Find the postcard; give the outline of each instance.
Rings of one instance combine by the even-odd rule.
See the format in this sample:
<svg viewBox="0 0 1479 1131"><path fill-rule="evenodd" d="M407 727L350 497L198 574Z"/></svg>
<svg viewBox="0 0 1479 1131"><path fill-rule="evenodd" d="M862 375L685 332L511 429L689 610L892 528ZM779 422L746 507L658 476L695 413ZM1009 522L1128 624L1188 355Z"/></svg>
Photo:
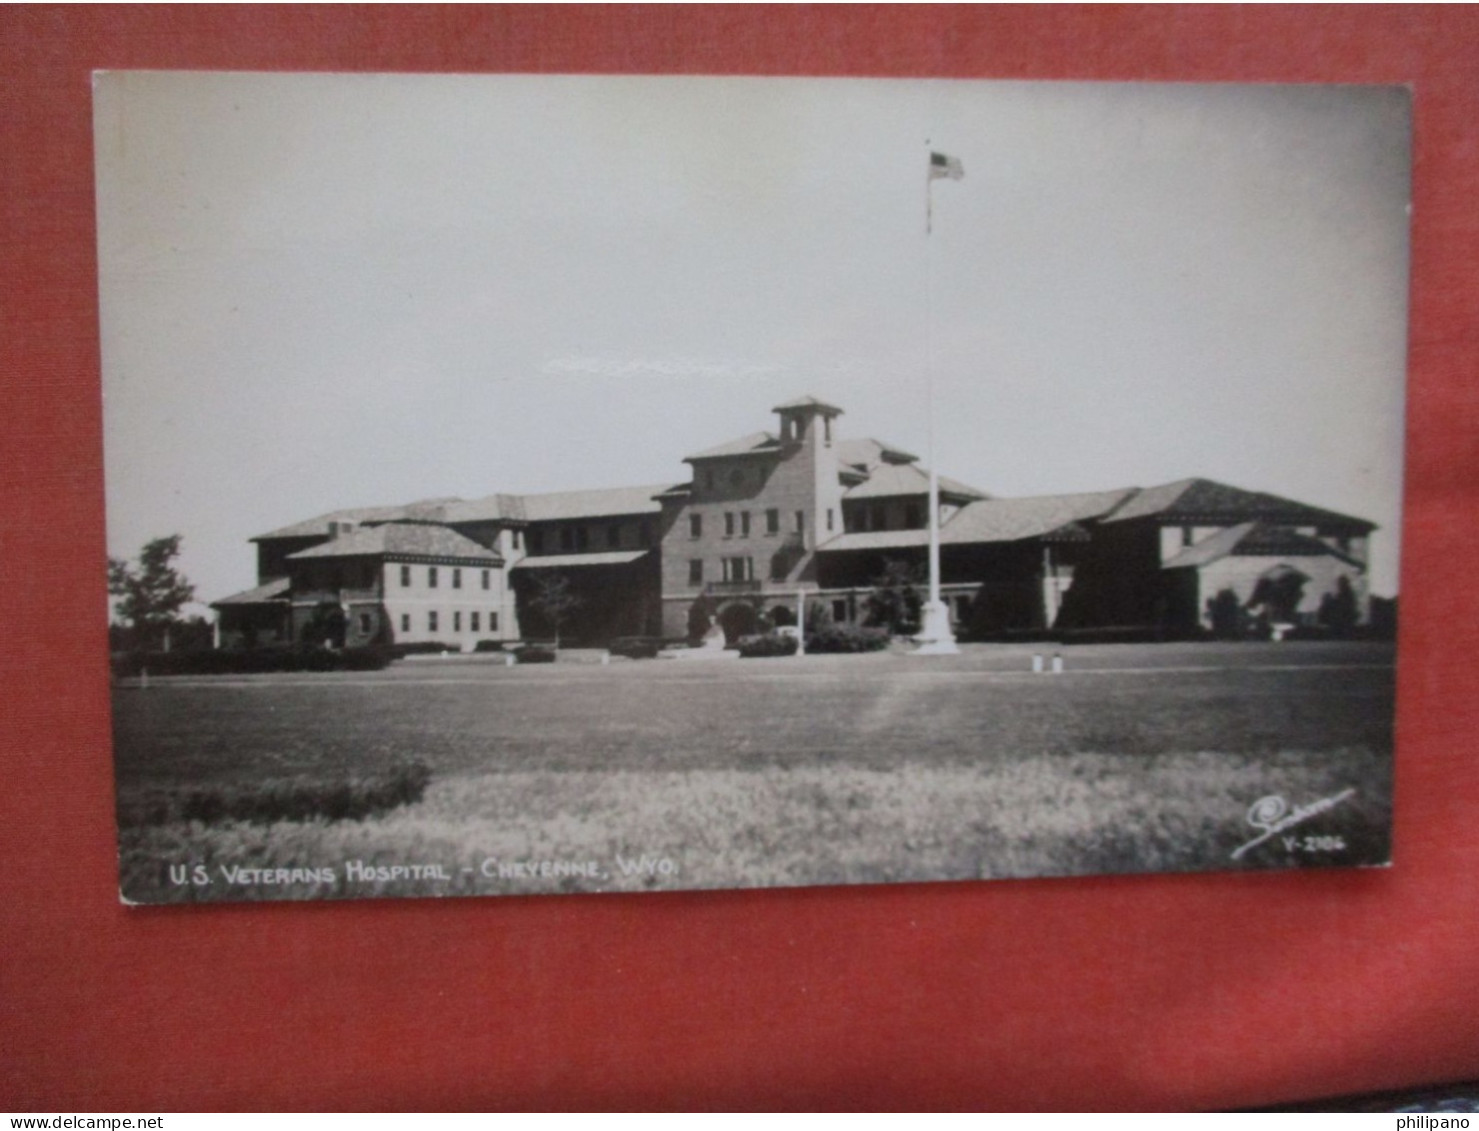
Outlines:
<svg viewBox="0 0 1479 1131"><path fill-rule="evenodd" d="M94 83L114 730L121 896L128 904L642 891L1386 865L1390 843L1410 194L1410 94L1388 87L589 76L494 76L101 72Z"/></svg>

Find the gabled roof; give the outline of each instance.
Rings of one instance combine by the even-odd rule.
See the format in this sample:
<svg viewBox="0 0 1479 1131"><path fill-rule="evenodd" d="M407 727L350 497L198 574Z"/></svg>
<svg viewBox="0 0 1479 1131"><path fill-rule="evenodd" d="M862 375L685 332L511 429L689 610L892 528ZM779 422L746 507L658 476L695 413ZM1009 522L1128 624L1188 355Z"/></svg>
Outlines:
<svg viewBox="0 0 1479 1131"><path fill-rule="evenodd" d="M899 447L874 438L860 438L836 441L834 448L839 462L868 470L882 463L908 463L917 461L919 457Z"/></svg>
<svg viewBox="0 0 1479 1131"><path fill-rule="evenodd" d="M342 509L330 512L253 537L249 541L255 542L283 538L323 536L330 532L330 523L350 521L359 522L385 522L405 517L408 508L402 505ZM432 504L446 500L427 500Z"/></svg>
<svg viewBox="0 0 1479 1131"><path fill-rule="evenodd" d="M779 450L780 444L778 437L771 433L762 431L750 434L685 457L684 462L723 457L766 453Z"/></svg>
<svg viewBox="0 0 1479 1131"><path fill-rule="evenodd" d="M925 470L912 463L883 463L875 466L863 482L847 490L843 495L847 500L928 494L929 476ZM986 493L942 475L939 479L939 487L942 494L968 499L989 499Z"/></svg>
<svg viewBox="0 0 1479 1131"><path fill-rule="evenodd" d="M1266 493L1249 491L1204 479L1192 478L1142 490L1104 521L1117 522L1138 518L1153 517L1166 522L1223 525L1245 521L1259 521L1286 526L1342 527L1367 533L1376 528L1374 523Z"/></svg>
<svg viewBox="0 0 1479 1131"><path fill-rule="evenodd" d="M1049 535L1071 524L1100 518L1111 511L1133 493L1134 488L1098 492L1005 499L987 499L972 503L958 511L941 529L941 543L1006 542Z"/></svg>
<svg viewBox="0 0 1479 1131"><path fill-rule="evenodd" d="M465 560L492 565L503 564L502 556L443 525L395 522L349 531L327 542L290 555L288 561L370 556L444 558Z"/></svg>
<svg viewBox="0 0 1479 1131"><path fill-rule="evenodd" d="M270 603L287 597L291 582L286 578L280 578L248 590L222 598L210 603L210 607L235 606Z"/></svg>
<svg viewBox="0 0 1479 1131"><path fill-rule="evenodd" d="M653 485L559 492L521 496L526 519L531 522L565 519L577 519L660 513L661 507L655 497L669 491L673 485L669 483Z"/></svg>
<svg viewBox="0 0 1479 1131"><path fill-rule="evenodd" d="M521 496L499 493L471 500L458 500L447 503L443 509L442 520L449 523L466 523L484 521L524 522L524 506Z"/></svg>
<svg viewBox="0 0 1479 1131"><path fill-rule="evenodd" d="M1310 557L1333 556L1353 565L1360 565L1359 561L1317 538L1301 534L1286 527L1269 526L1254 522L1246 522L1220 531L1185 549L1163 564L1162 569L1171 569L1203 566L1229 556L1292 557Z"/></svg>
<svg viewBox="0 0 1479 1131"><path fill-rule="evenodd" d="M1064 540L1081 540L1086 533L1077 523L1101 517L1135 492L1133 488L1101 492L1008 499L982 499L966 504L940 528L941 545L1012 542L1030 538L1060 538ZM820 545L818 549L824 552L893 549L928 545L928 531L923 529L845 533Z"/></svg>

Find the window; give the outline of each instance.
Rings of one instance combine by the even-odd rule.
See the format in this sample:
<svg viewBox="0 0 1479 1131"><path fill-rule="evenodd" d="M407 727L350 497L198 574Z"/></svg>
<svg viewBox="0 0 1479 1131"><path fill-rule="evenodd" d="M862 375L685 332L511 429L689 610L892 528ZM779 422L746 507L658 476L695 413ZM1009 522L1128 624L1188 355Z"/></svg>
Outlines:
<svg viewBox="0 0 1479 1131"><path fill-rule="evenodd" d="M826 511L826 529L830 532L834 530L834 509L829 507Z"/></svg>
<svg viewBox="0 0 1479 1131"><path fill-rule="evenodd" d="M480 632L480 614L477 610L469 613L470 626L470 630L475 633Z"/></svg>
<svg viewBox="0 0 1479 1131"><path fill-rule="evenodd" d="M1181 546L1188 547L1194 544L1194 528L1191 526L1183 526L1181 529Z"/></svg>
<svg viewBox="0 0 1479 1131"><path fill-rule="evenodd" d="M528 538L528 546L531 554L542 554L544 542L542 530L530 530Z"/></svg>
<svg viewBox="0 0 1479 1131"><path fill-rule="evenodd" d="M438 588L438 568L433 566L428 568L428 588Z"/></svg>
<svg viewBox="0 0 1479 1131"><path fill-rule="evenodd" d="M359 630L360 635L369 636L373 629L372 617L371 614L362 612L358 614Z"/></svg>
<svg viewBox="0 0 1479 1131"><path fill-rule="evenodd" d="M460 568L454 568L452 571L452 587L455 589L460 589L462 584L462 572Z"/></svg>
<svg viewBox="0 0 1479 1131"><path fill-rule="evenodd" d="M745 537L749 536L751 532L751 515L749 511L745 511L740 514L741 524L741 535Z"/></svg>
<svg viewBox="0 0 1479 1131"><path fill-rule="evenodd" d="M589 532L588 528L584 526L576 527L576 546L577 550L583 552L588 549L589 541Z"/></svg>
<svg viewBox="0 0 1479 1131"><path fill-rule="evenodd" d="M609 548L616 548L620 545L621 537L621 528L620 524L611 524L607 530L607 544Z"/></svg>
<svg viewBox="0 0 1479 1131"><path fill-rule="evenodd" d="M511 542L513 550L519 550L521 547L521 533L518 529L511 530Z"/></svg>
<svg viewBox="0 0 1479 1131"><path fill-rule="evenodd" d="M919 529L924 527L923 509L919 503L906 503L905 508L905 528L910 529Z"/></svg>
<svg viewBox="0 0 1479 1131"><path fill-rule="evenodd" d="M847 622L847 601L844 599L834 599L832 602L832 618L834 622L841 624Z"/></svg>
<svg viewBox="0 0 1479 1131"><path fill-rule="evenodd" d="M753 579L753 559L748 557L725 557L723 561L723 577L726 582L733 582L748 581Z"/></svg>
<svg viewBox="0 0 1479 1131"><path fill-rule="evenodd" d="M567 552L573 551L574 547L574 529L567 527L560 528L560 550Z"/></svg>
<svg viewBox="0 0 1479 1131"><path fill-rule="evenodd" d="M689 584L694 586L702 584L703 580L703 561L700 559L689 560Z"/></svg>
<svg viewBox="0 0 1479 1131"><path fill-rule="evenodd" d="M453 632L460 632L462 625L462 615L460 610L453 613Z"/></svg>
<svg viewBox="0 0 1479 1131"><path fill-rule="evenodd" d="M400 619L401 631L407 633L411 631L411 618L410 614L402 614Z"/></svg>
<svg viewBox="0 0 1479 1131"><path fill-rule="evenodd" d="M805 512L801 510L795 511L795 529L798 534L805 532Z"/></svg>
<svg viewBox="0 0 1479 1131"><path fill-rule="evenodd" d="M736 467L730 472L730 483L735 487L739 487L743 484L744 478L744 473L742 468Z"/></svg>
<svg viewBox="0 0 1479 1131"><path fill-rule="evenodd" d="M697 513L689 515L690 535L693 539L702 537L702 515Z"/></svg>
<svg viewBox="0 0 1479 1131"><path fill-rule="evenodd" d="M712 492L715 488L715 477L712 469L705 469L705 489Z"/></svg>
<svg viewBox="0 0 1479 1131"><path fill-rule="evenodd" d="M875 504L870 509L870 522L872 529L882 531L888 528L886 508L880 504Z"/></svg>
<svg viewBox="0 0 1479 1131"><path fill-rule="evenodd" d="M493 611L488 612L488 632L496 632L498 628L498 614Z"/></svg>
<svg viewBox="0 0 1479 1131"><path fill-rule="evenodd" d="M735 516L733 512L726 512L724 516L725 532L725 537L733 537L735 530Z"/></svg>
<svg viewBox="0 0 1479 1131"><path fill-rule="evenodd" d="M824 429L824 441L829 446L832 440L831 417L823 417Z"/></svg>
<svg viewBox="0 0 1479 1131"><path fill-rule="evenodd" d="M428 631L433 632L438 631L438 615L437 611L428 611Z"/></svg>
<svg viewBox="0 0 1479 1131"><path fill-rule="evenodd" d="M652 526L649 520L643 520L640 527L640 542L643 547L649 547L652 542Z"/></svg>
<svg viewBox="0 0 1479 1131"><path fill-rule="evenodd" d="M766 511L766 533L773 535L779 533L780 523L780 514L778 509L772 508Z"/></svg>
<svg viewBox="0 0 1479 1131"><path fill-rule="evenodd" d="M481 571L481 586L483 590L488 590L490 587L491 572L489 570L485 569Z"/></svg>
<svg viewBox="0 0 1479 1131"><path fill-rule="evenodd" d="M408 565L400 565L400 583L402 587L410 587L411 583L411 567Z"/></svg>

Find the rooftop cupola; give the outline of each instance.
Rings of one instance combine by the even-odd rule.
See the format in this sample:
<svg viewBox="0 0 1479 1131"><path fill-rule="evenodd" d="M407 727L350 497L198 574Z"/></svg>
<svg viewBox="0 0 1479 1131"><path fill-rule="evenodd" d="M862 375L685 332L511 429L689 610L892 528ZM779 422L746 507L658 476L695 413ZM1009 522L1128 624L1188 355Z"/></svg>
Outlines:
<svg viewBox="0 0 1479 1131"><path fill-rule="evenodd" d="M832 420L841 415L843 410L812 397L807 396L775 406L773 410L780 416L780 436L782 444L801 443L805 441L814 420L820 420L821 441L825 446L832 443Z"/></svg>

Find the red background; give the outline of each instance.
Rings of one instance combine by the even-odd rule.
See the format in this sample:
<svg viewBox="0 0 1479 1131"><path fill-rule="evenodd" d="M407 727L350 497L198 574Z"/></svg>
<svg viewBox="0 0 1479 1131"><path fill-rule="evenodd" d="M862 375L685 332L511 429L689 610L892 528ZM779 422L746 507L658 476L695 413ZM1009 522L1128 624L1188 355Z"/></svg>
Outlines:
<svg viewBox="0 0 1479 1131"><path fill-rule="evenodd" d="M0 1109L128 1109L596 1106L1210 1107L1252 1104L1479 1076L1479 826L1474 785L1479 534L1473 485L1479 468L1479 10L1470 7L1182 8L66 8L0 10L0 625ZM547 71L1405 83L1415 90L1415 180L1406 539L1403 576L1396 865L1388 871L1153 877L760 892L127 910L116 899L103 594L104 553L89 74L93 68Z"/></svg>

